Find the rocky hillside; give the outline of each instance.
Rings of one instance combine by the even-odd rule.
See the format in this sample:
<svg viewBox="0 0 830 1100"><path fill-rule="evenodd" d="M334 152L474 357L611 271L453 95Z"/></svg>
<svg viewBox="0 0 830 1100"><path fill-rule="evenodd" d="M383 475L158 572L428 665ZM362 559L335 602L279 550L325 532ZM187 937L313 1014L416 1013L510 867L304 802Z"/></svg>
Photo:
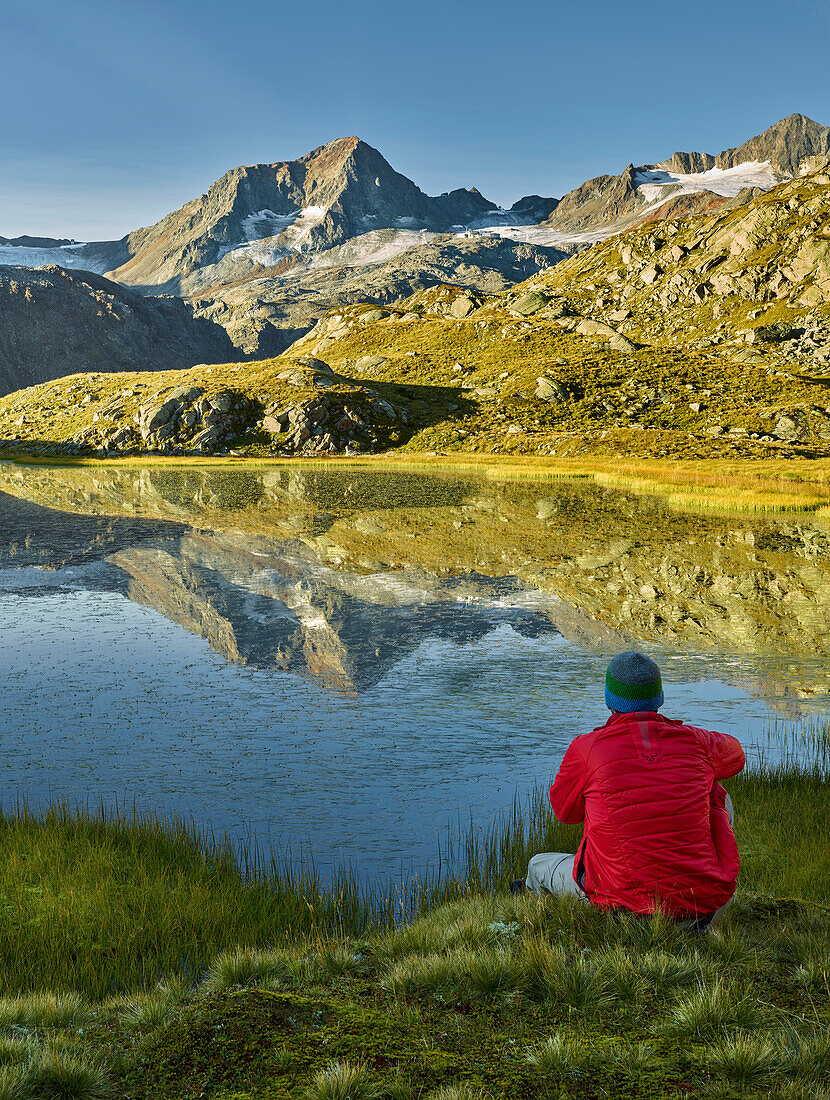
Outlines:
<svg viewBox="0 0 830 1100"><path fill-rule="evenodd" d="M533 454L649 455L678 457L830 455L830 159L808 172L742 204L711 214L648 223L572 257L495 296L451 286L430 287L385 307L362 303L332 311L281 357L255 364L194 369L180 374L76 377L22 392L0 401L0 437L9 448L88 453L126 452L276 454L360 453L388 449Z"/></svg>
<svg viewBox="0 0 830 1100"><path fill-rule="evenodd" d="M352 242L331 249L285 277L269 276L263 271L258 279L235 286L213 288L216 297L190 299L197 315L222 324L240 354L251 359L279 355L311 328L318 318L330 310L360 302L385 305L431 286L447 284L491 294L501 292L562 260L576 249L563 249L511 242L496 237L437 235L383 261L385 243L395 244L399 234L380 231L366 235L373 239L374 253L369 254Z"/></svg>
<svg viewBox="0 0 830 1100"><path fill-rule="evenodd" d="M618 175L603 175L587 181L564 196L542 224L565 233L581 232L600 233L604 229L620 229L682 196L684 201L684 213L699 212L724 203L740 194L743 188L765 190L776 183L798 175L803 165L811 158L830 155L830 128L799 114L793 114L737 147L724 150L720 154L676 152L664 162L636 167L631 163Z"/></svg>
<svg viewBox="0 0 830 1100"><path fill-rule="evenodd" d="M202 362L217 362L237 357L224 328L195 314L188 304L176 298L145 298L93 273L50 267L35 269L0 266L0 395L44 381L83 371L133 371L137 369L176 369Z"/></svg>

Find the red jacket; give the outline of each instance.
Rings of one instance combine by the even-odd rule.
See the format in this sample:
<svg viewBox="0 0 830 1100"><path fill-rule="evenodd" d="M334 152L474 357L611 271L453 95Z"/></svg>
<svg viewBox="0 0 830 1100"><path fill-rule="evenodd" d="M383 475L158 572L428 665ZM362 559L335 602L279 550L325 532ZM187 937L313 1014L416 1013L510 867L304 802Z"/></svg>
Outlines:
<svg viewBox="0 0 830 1100"><path fill-rule="evenodd" d="M733 895L740 863L737 846L724 806L725 790L716 780L737 774L746 764L740 743L732 736L687 726L653 711L613 714L604 725L575 739L568 748L549 795L557 819L567 823L585 822L584 835L574 863L574 875L593 904L608 908L622 907L637 913L652 913L658 908L675 917L711 913Z"/></svg>

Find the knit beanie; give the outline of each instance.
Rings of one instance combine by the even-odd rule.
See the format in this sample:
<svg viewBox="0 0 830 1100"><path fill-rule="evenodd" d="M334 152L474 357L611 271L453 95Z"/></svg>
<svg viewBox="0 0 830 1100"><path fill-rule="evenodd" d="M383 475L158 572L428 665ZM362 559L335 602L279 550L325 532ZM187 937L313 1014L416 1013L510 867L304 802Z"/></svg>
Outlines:
<svg viewBox="0 0 830 1100"><path fill-rule="evenodd" d="M605 700L608 708L618 712L657 711L664 701L660 670L656 663L646 656L636 651L626 651L613 658L608 667L606 675Z"/></svg>

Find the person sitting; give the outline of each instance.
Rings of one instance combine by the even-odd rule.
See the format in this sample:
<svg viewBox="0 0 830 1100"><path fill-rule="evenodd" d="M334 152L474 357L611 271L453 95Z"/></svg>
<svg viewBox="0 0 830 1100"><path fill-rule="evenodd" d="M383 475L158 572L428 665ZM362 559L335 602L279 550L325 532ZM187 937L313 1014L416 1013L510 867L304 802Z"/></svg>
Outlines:
<svg viewBox="0 0 830 1100"><path fill-rule="evenodd" d="M745 753L736 737L690 726L657 713L664 702L660 670L653 660L634 650L614 656L606 672L605 701L612 713L604 725L579 736L569 745L549 794L555 815L562 823L586 823L577 853L542 853L530 859L526 879L511 884L511 891L577 895L602 909L624 909L637 914L663 913L702 931L722 910L734 895L740 863L733 827L733 809L730 797L718 780L738 774L745 765Z"/></svg>

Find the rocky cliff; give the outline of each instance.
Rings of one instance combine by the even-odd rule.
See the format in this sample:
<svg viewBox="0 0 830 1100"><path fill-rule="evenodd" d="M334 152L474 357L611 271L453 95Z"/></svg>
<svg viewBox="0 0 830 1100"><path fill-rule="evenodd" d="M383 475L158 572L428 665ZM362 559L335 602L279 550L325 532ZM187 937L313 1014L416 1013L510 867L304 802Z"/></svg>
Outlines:
<svg viewBox="0 0 830 1100"><path fill-rule="evenodd" d="M0 267L0 395L45 381L79 372L178 369L199 362L221 362L237 357L224 328L195 314L191 306L176 298L145 298L95 274L52 267L37 269Z"/></svg>

